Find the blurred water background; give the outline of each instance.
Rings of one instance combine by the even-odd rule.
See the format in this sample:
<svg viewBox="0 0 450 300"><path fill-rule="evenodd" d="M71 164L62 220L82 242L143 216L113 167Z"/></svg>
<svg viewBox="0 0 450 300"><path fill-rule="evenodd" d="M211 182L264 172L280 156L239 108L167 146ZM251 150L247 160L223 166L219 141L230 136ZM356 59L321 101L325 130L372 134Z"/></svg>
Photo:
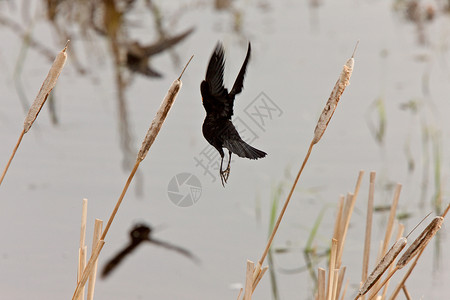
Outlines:
<svg viewBox="0 0 450 300"><path fill-rule="evenodd" d="M191 55L196 55L183 76L183 87L164 125L140 169L111 228L99 260L99 268L128 242L128 233L135 223L144 222L154 227L154 237L186 248L202 261L199 265L172 251L149 244L141 247L105 280L97 280L95 299L236 299L239 285L243 285L246 259L258 260L267 238L273 195L280 186L283 201L304 156L320 113L343 66L359 40L353 77L325 134L312 153L274 243L274 268L278 299L313 299L315 281L308 270L304 252L306 241L323 209L324 215L312 245L313 270L325 266L339 195L353 191L359 169L367 171L347 237L343 264L347 266L348 295L354 295L360 279L369 171L377 171L376 204L379 208L390 204L396 182L403 184L398 213L408 232L430 211L438 215L448 202L450 81L450 15L447 1L312 0L308 1L124 1L35 1L0 1L0 137L0 164L3 168L22 129L23 119L55 56L70 38L69 58L50 99L22 143L0 190L0 299L69 299L75 289L82 198L88 198L87 245L91 243L94 218L107 220L127 178L145 133L172 81L176 78ZM243 92L235 99L235 121L253 145L269 154L257 162L234 157L228 185L221 187L216 162L201 132L204 116L199 87L215 44L220 40L226 47L225 83L230 88L244 58L248 40L253 44ZM438 299L450 293L446 280L450 275L449 242L445 227L423 255L407 286L414 299ZM188 208L175 205L168 197L169 181L182 172L197 177L202 187L196 190L196 203ZM254 299L273 299L274 286L266 275L254 294ZM375 213L374 240L383 240L388 210ZM372 243L371 267L375 261L377 244ZM185 195L191 191L185 184L178 193Z"/></svg>

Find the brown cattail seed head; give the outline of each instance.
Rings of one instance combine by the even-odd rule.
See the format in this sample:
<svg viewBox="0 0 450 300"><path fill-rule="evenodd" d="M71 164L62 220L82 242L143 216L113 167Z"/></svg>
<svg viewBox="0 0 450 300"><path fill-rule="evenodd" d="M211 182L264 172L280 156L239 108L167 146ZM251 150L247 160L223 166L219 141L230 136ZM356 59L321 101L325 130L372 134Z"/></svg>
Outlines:
<svg viewBox="0 0 450 300"><path fill-rule="evenodd" d="M149 128L140 150L138 154L137 160L142 161L146 156L151 146L160 130L163 123L168 113L180 90L182 86L181 80L177 79L172 83L158 111Z"/></svg>
<svg viewBox="0 0 450 300"><path fill-rule="evenodd" d="M368 278L359 291L359 295L363 295L367 293L370 289L379 279L384 273L392 263L401 251L403 250L407 243L407 240L404 236L395 243L378 264Z"/></svg>
<svg viewBox="0 0 450 300"><path fill-rule="evenodd" d="M49 95L52 90L55 86L58 78L65 64L67 57L67 45L56 57L50 69L48 74L43 83L32 105L29 110L24 122L24 133L28 132L31 127Z"/></svg>
<svg viewBox="0 0 450 300"><path fill-rule="evenodd" d="M315 144L320 140L326 129L333 115L341 96L349 82L353 70L354 64L354 59L355 58L351 57L344 66L339 78L336 83L326 104L320 116L314 132L314 137L312 143Z"/></svg>
<svg viewBox="0 0 450 300"><path fill-rule="evenodd" d="M434 236L441 227L444 220L444 218L440 216L436 216L430 223L422 232L405 252L399 260L396 266L400 269L407 265L411 259L415 257L419 252L419 251L423 249Z"/></svg>

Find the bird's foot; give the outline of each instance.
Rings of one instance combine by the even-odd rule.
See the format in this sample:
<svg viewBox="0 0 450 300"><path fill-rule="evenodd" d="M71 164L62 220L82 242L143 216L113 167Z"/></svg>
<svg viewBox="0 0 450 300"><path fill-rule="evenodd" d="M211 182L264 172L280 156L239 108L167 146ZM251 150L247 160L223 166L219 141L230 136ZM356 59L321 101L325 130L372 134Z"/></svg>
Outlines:
<svg viewBox="0 0 450 300"><path fill-rule="evenodd" d="M229 177L230 171L230 166L228 166L227 169L226 169L222 171L221 169L220 174L221 180L223 187L225 182L226 184Z"/></svg>

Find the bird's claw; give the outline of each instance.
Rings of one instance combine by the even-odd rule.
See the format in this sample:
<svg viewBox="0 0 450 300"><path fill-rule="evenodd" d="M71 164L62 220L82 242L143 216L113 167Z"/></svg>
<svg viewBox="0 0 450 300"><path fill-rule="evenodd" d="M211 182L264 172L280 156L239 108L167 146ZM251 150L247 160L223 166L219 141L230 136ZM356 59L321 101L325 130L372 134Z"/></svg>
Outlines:
<svg viewBox="0 0 450 300"><path fill-rule="evenodd" d="M223 187L225 182L226 184L229 177L230 171L230 166L228 166L227 169L226 169L222 171L221 169L220 174L221 180Z"/></svg>

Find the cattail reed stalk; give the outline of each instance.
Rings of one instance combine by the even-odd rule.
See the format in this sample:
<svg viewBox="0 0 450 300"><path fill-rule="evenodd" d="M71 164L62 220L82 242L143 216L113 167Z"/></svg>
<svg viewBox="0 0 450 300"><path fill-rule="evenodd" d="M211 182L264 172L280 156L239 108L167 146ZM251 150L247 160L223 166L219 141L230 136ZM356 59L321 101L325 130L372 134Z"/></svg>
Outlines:
<svg viewBox="0 0 450 300"><path fill-rule="evenodd" d="M318 268L318 295L317 299L320 300L325 300L326 294L326 290L325 292L326 286L326 270L322 268Z"/></svg>
<svg viewBox="0 0 450 300"><path fill-rule="evenodd" d="M254 262L247 260L246 279L245 283L244 300L251 300L253 288L253 276L255 265L254 267Z"/></svg>
<svg viewBox="0 0 450 300"><path fill-rule="evenodd" d="M100 239L99 243L104 241L111 225L116 215L131 182L140 164L145 158L148 152L161 128L164 121L182 86L181 78L183 74L193 57L193 55L189 60L178 78L172 83L153 121L152 122L140 149L134 167L130 174L119 198L111 214ZM96 259L93 252L83 273L82 280L77 285L72 300L76 300L87 280L90 271L94 266ZM98 251L97 257L101 251L100 243L96 248Z"/></svg>
<svg viewBox="0 0 450 300"><path fill-rule="evenodd" d="M344 300L345 298L346 292L349 284L349 280L347 280L345 285L344 288L344 289L342 293L341 300Z"/></svg>
<svg viewBox="0 0 450 300"><path fill-rule="evenodd" d="M239 293L237 299L238 300L240 300L241 296L243 292L243 288L241 287L239 291Z"/></svg>
<svg viewBox="0 0 450 300"><path fill-rule="evenodd" d="M385 234L385 238L384 238L380 254L380 257L382 257L386 254L392 235L393 227L394 223L399 199L402 186L401 184L397 184L396 189L395 189L389 216ZM381 287L380 288L376 287L372 289L377 292L379 291ZM369 298L373 298L373 294L372 293ZM379 282L374 283L379 285Z"/></svg>
<svg viewBox="0 0 450 300"><path fill-rule="evenodd" d="M363 261L362 278L361 282L365 282L367 278L369 262L370 250L371 233L372 229L373 209L374 198L375 188L375 181L376 173L371 171L370 176L369 193L367 209L366 224L365 239L364 248ZM365 296L361 296L362 300L364 300Z"/></svg>
<svg viewBox="0 0 450 300"><path fill-rule="evenodd" d="M407 289L405 285L402 286L403 293L404 291L405 297L408 299L406 300L411 300L412 298Z"/></svg>
<svg viewBox="0 0 450 300"><path fill-rule="evenodd" d="M93 269L91 273L90 273L88 285L87 300L93 300L95 287L97 269L97 265L98 261L96 260L94 263ZM103 221L99 219L95 219L94 232L93 236L92 251L93 251L100 239L102 232Z"/></svg>
<svg viewBox="0 0 450 300"><path fill-rule="evenodd" d="M342 94L349 82L354 66L354 56L358 42L357 44L351 58L346 62L340 75L320 117L314 131L314 136L311 142L306 155L298 172L290 191L277 219L262 255L257 264L253 276L253 282L255 283L261 272L261 268L267 255L282 219L301 175L312 151L313 146L319 142L327 127L336 108Z"/></svg>
<svg viewBox="0 0 450 300"><path fill-rule="evenodd" d="M339 276L339 269L334 269L333 272L334 273L333 276L332 291L330 299L337 299L337 288Z"/></svg>
<svg viewBox="0 0 450 300"><path fill-rule="evenodd" d="M270 267L266 266L264 267L263 267L259 275L256 279L256 280L253 285L252 290L252 294L256 288L256 287L259 283L259 282L262 278L265 273L268 269Z"/></svg>
<svg viewBox="0 0 450 300"><path fill-rule="evenodd" d="M82 213L81 222L80 237L79 250L78 265L77 282L79 282L81 278L82 273L85 268L86 264L87 249L85 245L86 228L87 218L87 203L88 201L85 197L82 202ZM78 298L78 300L83 300L84 298L84 288L82 288L80 294Z"/></svg>
<svg viewBox="0 0 450 300"><path fill-rule="evenodd" d="M14 148L12 154L9 159L0 179L0 185L2 183L8 169L15 155L24 135L28 132L33 124L52 90L55 86L59 76L64 66L67 59L67 55L66 51L68 46L69 41L68 40L64 48L56 57L36 97L29 110L24 122L24 127Z"/></svg>
<svg viewBox="0 0 450 300"><path fill-rule="evenodd" d="M345 266L344 266L339 269L339 270L337 286L336 295L334 299L339 299L339 296L342 288L342 284L345 276L346 268Z"/></svg>
<svg viewBox="0 0 450 300"><path fill-rule="evenodd" d="M334 227L333 238L337 240L339 239L339 237L341 230L342 218L344 206L345 198L342 194L339 198L339 202L338 211L336 215L335 223Z"/></svg>
<svg viewBox="0 0 450 300"><path fill-rule="evenodd" d="M383 246L382 255L386 253L389 243L390 239L391 239L394 222L395 221L396 211L398 204L399 199L402 186L401 184L397 184L394 194L394 196L391 207L387 226Z"/></svg>
<svg viewBox="0 0 450 300"><path fill-rule="evenodd" d="M332 300L333 287L334 277L334 272L336 263L336 259L338 244L338 240L332 238L332 242L330 255L329 268L328 281L327 290L327 294L326 299L328 300Z"/></svg>
<svg viewBox="0 0 450 300"><path fill-rule="evenodd" d="M403 236L404 230L405 229L404 225L400 223L398 226L398 231L396 239L398 240ZM384 285L383 283L384 289L383 287L382 299L385 299L386 297L387 289L389 285L389 277ZM392 272L394 268L394 264L391 264L389 267L389 273L391 273ZM409 235L405 238L407 239Z"/></svg>

